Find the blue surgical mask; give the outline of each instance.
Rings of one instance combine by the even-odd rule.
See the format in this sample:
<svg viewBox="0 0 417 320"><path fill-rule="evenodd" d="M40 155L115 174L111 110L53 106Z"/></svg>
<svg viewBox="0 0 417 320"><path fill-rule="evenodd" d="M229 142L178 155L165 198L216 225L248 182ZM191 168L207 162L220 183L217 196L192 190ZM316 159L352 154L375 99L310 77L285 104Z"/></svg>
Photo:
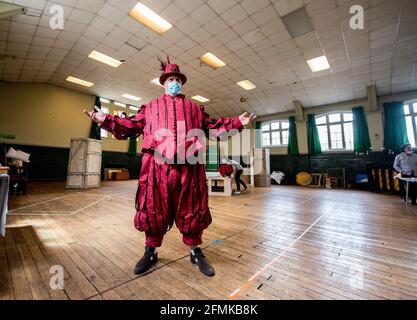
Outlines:
<svg viewBox="0 0 417 320"><path fill-rule="evenodd" d="M168 88L168 93L173 96L174 96L178 95L181 91L182 89L182 85L179 83L175 81L169 83Z"/></svg>

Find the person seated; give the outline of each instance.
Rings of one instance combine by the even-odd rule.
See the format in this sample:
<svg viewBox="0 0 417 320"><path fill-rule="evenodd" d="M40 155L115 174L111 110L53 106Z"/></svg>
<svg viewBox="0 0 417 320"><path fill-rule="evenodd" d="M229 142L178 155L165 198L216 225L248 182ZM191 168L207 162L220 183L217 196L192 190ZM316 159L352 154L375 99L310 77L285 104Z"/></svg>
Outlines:
<svg viewBox="0 0 417 320"><path fill-rule="evenodd" d="M417 154L414 153L410 144L404 144L401 148L401 153L396 156L393 167L398 172L400 176L405 178L416 177L417 171ZM409 195L411 199L413 205L416 205L417 191L417 187L415 183L411 183L409 186ZM405 200L408 201L408 199Z"/></svg>

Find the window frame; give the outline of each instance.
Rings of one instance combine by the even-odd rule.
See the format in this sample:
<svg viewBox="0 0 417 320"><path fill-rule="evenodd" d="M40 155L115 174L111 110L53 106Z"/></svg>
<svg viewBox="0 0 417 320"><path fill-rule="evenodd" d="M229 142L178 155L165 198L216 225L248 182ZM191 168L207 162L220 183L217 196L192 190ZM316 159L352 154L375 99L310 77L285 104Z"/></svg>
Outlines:
<svg viewBox="0 0 417 320"><path fill-rule="evenodd" d="M284 141L283 136L283 132L288 132L288 138L289 136L289 120L286 120L283 119L279 120L275 120L261 123L261 136L262 148L281 148L288 147L288 141L287 144L283 144ZM279 135L281 144L277 145L273 144L272 134L278 132L279 132ZM264 133L269 133L270 144L268 145L264 145L263 141L264 143L263 137ZM279 123L279 128L277 129L272 129L271 125L276 123ZM287 129L283 129L282 127L282 123L286 123L288 124L288 128ZM262 129L264 125L269 125L269 129L264 131Z"/></svg>
<svg viewBox="0 0 417 320"><path fill-rule="evenodd" d="M417 99L411 99L413 100L405 101L404 104L404 114L406 123L406 127L408 139L411 140L408 134L407 121L407 117L410 117L411 119L412 124L414 141L414 146L410 141L410 145L411 143L413 148L417 146L417 112L414 111L414 105L417 105ZM409 110L409 114L406 114L405 110L405 106L408 106Z"/></svg>
<svg viewBox="0 0 417 320"><path fill-rule="evenodd" d="M109 133L105 130L100 128L100 135L102 139L105 138L109 138ZM106 106L102 106L101 108L102 112L106 113L104 114L109 114L110 112L110 108Z"/></svg>
<svg viewBox="0 0 417 320"><path fill-rule="evenodd" d="M352 149L346 149L347 140L346 142L345 124L352 123L352 127L353 125L353 114L352 110L343 110L339 111L331 111L322 114L316 115L316 124L317 128L325 126L327 129L327 140L328 150L322 150L323 153L337 153L350 152L354 152L354 147L353 134L352 137ZM332 149L332 144L330 127L334 125L340 125L341 129L342 141L343 149ZM336 114L340 115L340 120L335 122L330 122L329 117ZM326 117L326 122L323 124L317 124L317 119L322 117ZM345 121L344 114L352 114L352 120ZM320 141L322 147L324 142Z"/></svg>

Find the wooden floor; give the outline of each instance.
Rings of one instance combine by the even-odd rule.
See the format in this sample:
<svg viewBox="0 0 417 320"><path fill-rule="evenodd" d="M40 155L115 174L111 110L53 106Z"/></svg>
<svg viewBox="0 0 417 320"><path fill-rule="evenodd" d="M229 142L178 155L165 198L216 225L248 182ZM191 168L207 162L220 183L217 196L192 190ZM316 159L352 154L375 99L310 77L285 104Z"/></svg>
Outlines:
<svg viewBox="0 0 417 320"><path fill-rule="evenodd" d="M31 186L27 196L11 197L6 238L0 238L0 299L413 299L417 298L417 208L405 207L400 197L345 190L325 190L280 186L252 189L244 195L231 197L211 197L210 204L214 221L204 235L204 252L217 271L214 278L205 278L189 260L188 250L182 243L178 230L174 228L169 232L159 253L160 260L151 273L139 278L132 273L134 265L143 252L144 235L135 230L133 224L134 209L133 198L136 192L136 181L104 183L100 189L80 192L66 190L63 183L39 183ZM61 264L65 270L64 290L51 290L50 285L50 267Z"/></svg>

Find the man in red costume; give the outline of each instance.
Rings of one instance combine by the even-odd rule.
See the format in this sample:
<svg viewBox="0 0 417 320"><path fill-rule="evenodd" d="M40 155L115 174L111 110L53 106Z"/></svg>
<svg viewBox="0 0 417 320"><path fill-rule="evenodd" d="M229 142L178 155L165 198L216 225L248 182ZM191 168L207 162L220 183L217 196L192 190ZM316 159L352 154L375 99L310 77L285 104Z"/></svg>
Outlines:
<svg viewBox="0 0 417 320"><path fill-rule="evenodd" d="M198 136L198 132L216 138L240 132L255 119L256 115L245 113L239 117L212 119L204 111L204 107L196 104L181 94L182 87L187 81L187 77L181 73L178 65L170 63L169 58L167 62L160 60L163 72L159 80L165 89L165 94L141 107L136 115L126 119L102 113L100 109L96 107L94 112L84 111L92 120L100 124L101 128L110 132L118 139L126 139L144 134L142 146L143 155L136 202L135 228L146 234L145 253L135 266L135 274L142 274L149 270L157 261L157 248L161 246L165 234L175 223L182 235L184 244L191 248L190 259L193 264L197 264L201 272L207 276L212 276L216 273L203 254L201 248L203 231L208 227L212 220L208 205L208 191L205 172L205 162L199 151L204 150L204 141Z"/></svg>

